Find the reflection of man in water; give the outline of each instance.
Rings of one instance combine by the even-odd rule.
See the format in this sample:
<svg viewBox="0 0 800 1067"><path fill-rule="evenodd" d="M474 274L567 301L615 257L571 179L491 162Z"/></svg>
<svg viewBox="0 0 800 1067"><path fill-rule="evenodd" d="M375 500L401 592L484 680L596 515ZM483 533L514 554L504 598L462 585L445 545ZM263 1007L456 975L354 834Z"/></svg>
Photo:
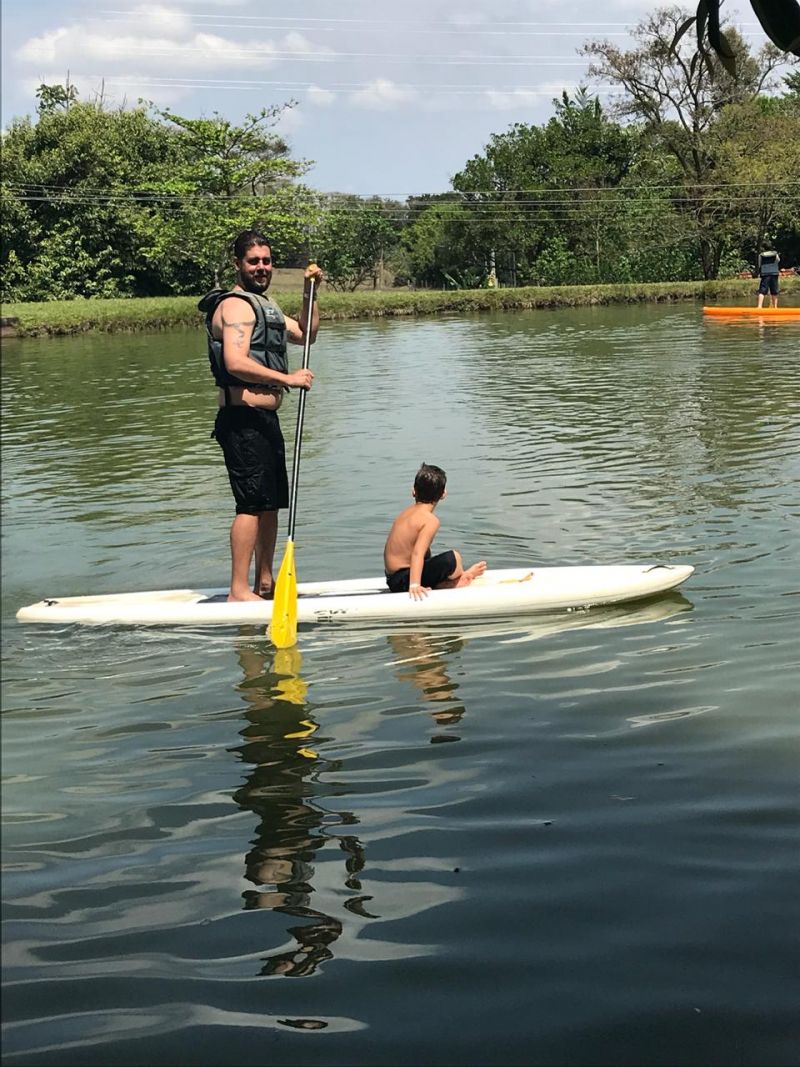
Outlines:
<svg viewBox="0 0 800 1067"><path fill-rule="evenodd" d="M252 768L243 787L233 795L237 803L260 817L252 848L245 858L245 877L258 888L244 892L244 909L267 909L314 921L287 929L297 942L295 950L266 956L262 974L311 975L320 964L333 957L330 947L342 933L342 922L311 907L315 854L333 836L320 831L325 821L330 824L330 814L314 804L311 774L320 760L309 745L318 728L297 679L267 668L265 654L254 647L240 647L238 656L246 677L239 689L249 706L246 715L249 724L240 732L245 742L234 750ZM361 887L356 875L364 866L363 849L356 836L339 837L340 847L348 853L346 887L358 891ZM359 912L365 898L359 896L343 904L351 911ZM356 823L355 815L346 812L339 815L343 824Z"/></svg>

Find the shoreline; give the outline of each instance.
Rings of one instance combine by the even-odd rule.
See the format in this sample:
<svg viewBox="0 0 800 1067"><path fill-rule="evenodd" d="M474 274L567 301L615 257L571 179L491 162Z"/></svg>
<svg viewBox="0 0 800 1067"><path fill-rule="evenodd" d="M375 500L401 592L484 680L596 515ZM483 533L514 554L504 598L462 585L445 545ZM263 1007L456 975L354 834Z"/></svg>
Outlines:
<svg viewBox="0 0 800 1067"><path fill-rule="evenodd" d="M613 304L699 302L718 303L729 299L741 306L755 306L757 278L702 281L547 287L500 288L473 290L364 290L348 293L325 290L320 307L321 321L349 320L507 310L524 310L600 306ZM195 295L120 299L84 299L35 303L7 303L0 308L0 337L13 338L74 335L89 332L133 332L156 331L178 327L201 328L202 320ZM301 293L277 288L272 294L286 313L296 317L301 309ZM781 278L781 294L800 304L800 277Z"/></svg>

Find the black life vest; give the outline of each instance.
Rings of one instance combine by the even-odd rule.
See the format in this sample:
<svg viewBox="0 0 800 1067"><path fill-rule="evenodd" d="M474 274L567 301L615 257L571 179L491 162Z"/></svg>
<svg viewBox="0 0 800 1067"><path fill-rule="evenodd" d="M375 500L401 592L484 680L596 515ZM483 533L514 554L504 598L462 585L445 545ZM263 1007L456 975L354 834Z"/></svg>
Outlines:
<svg viewBox="0 0 800 1067"><path fill-rule="evenodd" d="M770 275L778 275L780 271L780 257L776 251L765 251L759 255L759 272L761 276Z"/></svg>
<svg viewBox="0 0 800 1067"><path fill-rule="evenodd" d="M245 381L228 372L225 365L222 341L213 336L212 323L214 313L221 300L234 297L248 301L254 309L256 318L250 342L250 357L264 367L284 374L288 373L286 330L285 316L271 299L240 290L225 290L217 288L205 295L197 306L205 315L209 362L212 375L220 388L235 386L251 386L255 383Z"/></svg>

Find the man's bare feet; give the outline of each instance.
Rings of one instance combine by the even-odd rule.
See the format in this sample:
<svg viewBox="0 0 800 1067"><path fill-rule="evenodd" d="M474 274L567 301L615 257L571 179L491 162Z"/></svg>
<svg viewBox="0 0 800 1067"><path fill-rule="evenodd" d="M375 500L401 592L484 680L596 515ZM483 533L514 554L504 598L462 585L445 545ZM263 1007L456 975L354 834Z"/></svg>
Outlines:
<svg viewBox="0 0 800 1067"><path fill-rule="evenodd" d="M470 585L474 580L485 572L487 568L487 562L482 560L474 564L465 570L456 582L455 588L459 588Z"/></svg>
<svg viewBox="0 0 800 1067"><path fill-rule="evenodd" d="M261 602L264 598L260 596L251 590L248 589L240 595L235 594L232 590L227 597L228 602L258 601Z"/></svg>

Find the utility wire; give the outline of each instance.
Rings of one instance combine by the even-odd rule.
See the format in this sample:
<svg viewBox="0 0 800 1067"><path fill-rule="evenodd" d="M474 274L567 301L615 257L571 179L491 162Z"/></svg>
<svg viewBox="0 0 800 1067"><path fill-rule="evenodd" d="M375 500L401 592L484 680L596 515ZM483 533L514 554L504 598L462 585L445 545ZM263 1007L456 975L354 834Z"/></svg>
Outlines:
<svg viewBox="0 0 800 1067"><path fill-rule="evenodd" d="M652 198L626 195L642 191L637 187L627 188L619 186L545 186L520 189L484 190L454 190L439 194L415 194L422 196L448 197L424 201L426 207L461 203L474 208L515 208L525 205L575 205L575 193L583 193L614 198L626 202L650 202ZM50 193L58 192L85 197L120 197L237 200L252 198L250 193L221 194L175 193L158 189L133 189L10 181L5 183L5 188L12 190L31 190L32 196L37 190ZM775 190L777 181L773 178L762 182L685 182L655 183L645 188L654 192L667 192L674 189L674 198L684 200L707 200L709 196L689 195L688 191L741 189L752 190ZM395 199L401 194L365 194L325 193L314 190L313 195L324 199L345 201L352 196L367 205L370 201ZM483 199L490 196L507 197L512 195L532 195L536 198L494 201ZM800 186L799 178L780 181L780 188ZM295 186L288 183L283 189L294 190ZM409 199L416 199L414 194L403 194ZM750 194L745 194L737 199L748 199ZM275 195L270 191L261 195ZM353 210L360 210L360 206L354 206Z"/></svg>
<svg viewBox="0 0 800 1067"><path fill-rule="evenodd" d="M524 66L536 61L536 57L499 55L457 56L444 56L440 54L418 55L403 53L319 51L281 50L266 46L235 45L231 42L225 41L229 48L226 57L231 62L238 62L250 58L273 59L285 62L326 62L345 61L349 63L355 59L374 59L421 64L434 64L438 67L447 66ZM203 46L176 44L162 48L152 47L137 48L132 55L130 48L124 56L107 41L110 54L117 52L116 59L146 56L169 56L174 59L177 53L182 56L188 53L207 56L219 62L220 48L211 44Z"/></svg>
<svg viewBox="0 0 800 1067"><path fill-rule="evenodd" d="M464 32L484 33L488 32L488 27L472 24L459 25L452 22L430 22L421 27L418 20L297 16L287 16L269 15L270 20L288 23L290 27L309 24L317 25L321 23L346 26L363 25L370 29L387 30L393 31L397 26L406 26L417 31L428 32L429 28L443 27L443 32L459 33ZM604 21L600 22L531 20L524 21L494 20L490 24L494 27L505 27L554 26L602 28L607 26L626 27L631 23ZM129 16L140 19L133 11L121 9L100 9L102 14ZM262 21L266 16L236 15L225 16L232 21ZM210 19L220 17L196 12L190 16L196 19ZM744 25L755 30L759 29L759 23L751 22Z"/></svg>
<svg viewBox="0 0 800 1067"><path fill-rule="evenodd" d="M472 211L441 220L443 224L467 227L490 227L544 223L573 222L579 219L585 222L603 222L609 219L625 219L623 208L637 205L636 201L622 201L617 204L605 206L590 202L550 209L544 204L539 210L513 211L502 213L476 213ZM101 206L120 209L139 209L156 208L159 212L177 214L188 208L217 203L223 198L201 197L172 197L168 195L143 198L128 197L34 196L26 195L18 197L21 202L50 204L55 207L80 206ZM638 202L650 206L633 212L628 218L634 220L644 220L648 217L663 217L664 208L670 207L677 212L683 207L693 206L700 203L710 212L717 208L737 207L740 214L756 216L759 212L757 204L750 197L697 200L681 200L677 203L645 201ZM405 225L415 225L423 211L400 211L396 210L382 210L381 215L385 221ZM269 210L269 197L239 199L240 205ZM359 214L355 211L333 207L322 210L322 214ZM229 203L237 203L237 198L226 198Z"/></svg>

